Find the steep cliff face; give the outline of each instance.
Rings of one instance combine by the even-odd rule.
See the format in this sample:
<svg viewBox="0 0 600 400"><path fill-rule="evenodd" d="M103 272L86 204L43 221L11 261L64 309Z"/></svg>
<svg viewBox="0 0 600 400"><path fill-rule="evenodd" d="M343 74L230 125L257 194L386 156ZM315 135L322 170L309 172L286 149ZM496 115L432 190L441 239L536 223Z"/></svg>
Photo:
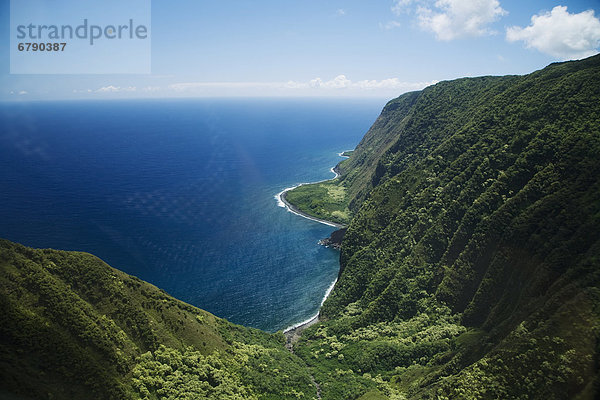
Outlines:
<svg viewBox="0 0 600 400"><path fill-rule="evenodd" d="M481 323L481 316L501 300L503 290L492 281L503 281L506 290L514 290L526 283L536 287L518 289L537 294L544 293L555 280L589 251L596 241L599 200L600 87L595 84L599 76L600 58L596 57L584 61L553 65L541 71L521 77L479 78L445 82L425 90L412 102L410 108L386 123L398 129L373 128L363 142L385 142L394 139L387 150L380 154L375 168L365 168L376 188L358 212L346 236L342 258L342 268L348 268L358 253L377 249L396 264L400 259L411 265L426 264L433 274L430 283L439 298L460 312L467 311L466 319ZM365 158L362 142L348 162L348 167L358 165L354 158ZM374 259L372 273L380 266L385 268L390 264ZM351 170L342 182L364 173ZM337 289L328 307L334 310L335 297L343 298ZM353 201L369 188L369 184L363 184ZM383 110L388 116L395 99ZM352 280L353 273L341 274L344 279ZM378 296L385 292L385 287L371 293ZM508 273L509 265L518 270L518 274ZM342 303L359 300L349 296ZM415 98L414 93L402 97ZM521 297L514 292L512 298Z"/></svg>
<svg viewBox="0 0 600 400"><path fill-rule="evenodd" d="M600 313L600 121L600 55L581 61L556 64L526 76L486 77L443 82L417 93L410 93L390 102L359 146L341 166L341 183L350 195L349 205L356 211L342 244L340 281L321 311L331 321L323 325L366 354L371 354L379 372L386 356L393 359L386 373L412 383L411 393L428 393L424 388L435 386L443 395L455 395L468 385L474 385L473 394L492 382L504 395L556 398L591 397L597 383ZM426 314L436 318L435 308L448 307L448 315L456 316L461 326L483 336L474 342L449 335L450 347L418 352L400 362L398 343L381 335L381 325L388 328ZM419 384L400 373L391 372L391 367L406 366L406 361L438 372ZM374 331L373 338L387 343L377 350L367 341L350 339L354 330ZM355 354L349 356L340 349L346 364L364 371ZM313 349L318 340L308 332L306 346Z"/></svg>
<svg viewBox="0 0 600 400"><path fill-rule="evenodd" d="M358 209L373 186L376 167L380 158L396 141L405 124L410 119L406 117L413 111L413 107L421 92L409 92L391 101L386 105L377 119L353 152L351 157L338 165L338 172L341 176L340 184L350 189L348 195L350 207L354 212Z"/></svg>

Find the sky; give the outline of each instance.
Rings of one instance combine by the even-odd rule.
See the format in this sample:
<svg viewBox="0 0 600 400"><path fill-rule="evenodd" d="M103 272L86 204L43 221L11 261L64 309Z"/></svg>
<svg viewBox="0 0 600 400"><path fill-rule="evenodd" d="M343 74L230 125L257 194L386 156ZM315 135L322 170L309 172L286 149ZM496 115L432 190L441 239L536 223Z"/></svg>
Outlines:
<svg viewBox="0 0 600 400"><path fill-rule="evenodd" d="M392 98L408 91L417 90L440 81L470 76L524 74L540 69L553 62L582 58L598 53L600 46L600 1L500 0L236 0L134 0L147 3L149 12L148 59L143 58L144 51L113 50L101 46L116 43L105 40L92 48L69 47L72 53L60 55L67 65L79 67L78 73L54 73L43 63L37 63L37 74L11 74L11 58L17 43L11 41L11 5L9 0L0 0L0 51L2 55L0 69L0 101L131 98L208 97L361 97ZM57 3L65 3L65 17L77 22L82 20L81 8L93 10L101 5L110 17L111 9L104 0L26 0L37 2L38 6L29 8L32 20L43 22L44 10L55 9ZM90 49L119 61L115 65L128 65L142 59L149 66L140 73L97 73L98 61L85 51ZM114 19L129 18L126 12L114 11ZM98 13L90 10L85 16L92 20ZM68 7L68 2L77 3L79 7Z"/></svg>

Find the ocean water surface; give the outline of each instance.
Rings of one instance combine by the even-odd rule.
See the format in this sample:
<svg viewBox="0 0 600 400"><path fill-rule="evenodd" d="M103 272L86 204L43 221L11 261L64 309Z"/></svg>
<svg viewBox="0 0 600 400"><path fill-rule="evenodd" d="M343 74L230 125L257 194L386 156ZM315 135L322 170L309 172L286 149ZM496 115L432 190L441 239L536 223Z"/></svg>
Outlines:
<svg viewBox="0 0 600 400"><path fill-rule="evenodd" d="M383 100L280 100L213 99L209 100L152 100L8 103L0 104L0 237L31 246L85 251L95 254L114 267L152 283L176 297L236 323L275 332L316 314L325 292L339 273L338 252L318 245L318 240L328 236L335 228L299 217L278 206L275 195L288 186L332 177L331 167L341 160L337 153L355 147L384 106Z"/></svg>

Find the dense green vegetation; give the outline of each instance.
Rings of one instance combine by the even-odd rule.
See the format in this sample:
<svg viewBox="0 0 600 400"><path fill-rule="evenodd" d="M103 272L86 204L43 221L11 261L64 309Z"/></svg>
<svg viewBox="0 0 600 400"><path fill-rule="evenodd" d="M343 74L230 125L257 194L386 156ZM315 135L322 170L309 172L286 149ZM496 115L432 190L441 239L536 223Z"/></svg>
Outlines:
<svg viewBox="0 0 600 400"><path fill-rule="evenodd" d="M304 331L291 353L284 350L284 337L237 326L174 299L153 286L118 271L89 254L32 249L0 240L0 391L32 398L251 399L321 398L325 400L442 399L595 399L600 393L600 84L600 55L580 61L555 64L526 76L468 78L442 83L392 99L356 149L338 166L341 176L336 180L301 187L288 193L287 200L315 216L350 224L343 240L339 281L321 311L321 320Z"/></svg>
<svg viewBox="0 0 600 400"><path fill-rule="evenodd" d="M342 244L340 279L320 312L325 321L307 330L295 351L306 360L328 399L356 398L374 393L372 388L352 381L373 376L377 392L392 397L396 391L409 398L534 398L547 399L594 398L599 394L600 336L600 83L600 55L582 61L555 64L527 76L486 77L445 82L391 101L351 157L340 164L342 175L337 184L345 187L354 216ZM350 377L340 380L335 371L347 371Z"/></svg>
<svg viewBox="0 0 600 400"><path fill-rule="evenodd" d="M153 286L110 267L92 255L81 253L50 250L34 250L1 239L0 247L0 394L10 393L33 399L199 399L281 399L314 398L316 390L303 363L283 348L284 339L281 333L275 335L235 325L175 299Z"/></svg>
<svg viewBox="0 0 600 400"><path fill-rule="evenodd" d="M348 206L349 199L344 186L338 184L338 179L328 181L324 182L301 185L290 191L285 194L286 200L302 211L318 218L323 219L341 224L345 224L349 223L351 216Z"/></svg>

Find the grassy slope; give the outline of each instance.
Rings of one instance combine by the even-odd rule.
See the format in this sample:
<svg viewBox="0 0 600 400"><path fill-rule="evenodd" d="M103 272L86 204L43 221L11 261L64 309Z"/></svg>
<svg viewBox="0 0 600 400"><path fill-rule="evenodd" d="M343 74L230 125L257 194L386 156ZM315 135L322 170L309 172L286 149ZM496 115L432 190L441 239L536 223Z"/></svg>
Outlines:
<svg viewBox="0 0 600 400"><path fill-rule="evenodd" d="M352 220L342 246L342 271L338 284L321 311L328 321L308 329L296 350L311 366L323 389L324 399L356 398L376 388L389 397L434 398L593 398L598 392L600 325L600 162L600 55L583 61L557 64L527 76L474 78L441 83L416 94L409 94L391 102L363 142L370 140L386 150L356 169L359 147L342 168L342 183L354 179L346 191L352 199L366 198ZM389 112L399 101L409 105L396 116Z"/></svg>
<svg viewBox="0 0 600 400"><path fill-rule="evenodd" d="M216 399L255 398L312 398L316 392L301 361L284 349L282 334L273 335L235 325L175 299L153 286L110 267L94 256L83 253L32 249L2 240L0 245L0 387L2 391L30 398L72 399L79 398L112 399L141 398L212 398Z"/></svg>
<svg viewBox="0 0 600 400"><path fill-rule="evenodd" d="M348 208L348 197L346 188L339 184L339 179L335 179L324 182L302 185L286 193L286 200L302 211L318 218L342 224L348 224L351 218L351 214Z"/></svg>

